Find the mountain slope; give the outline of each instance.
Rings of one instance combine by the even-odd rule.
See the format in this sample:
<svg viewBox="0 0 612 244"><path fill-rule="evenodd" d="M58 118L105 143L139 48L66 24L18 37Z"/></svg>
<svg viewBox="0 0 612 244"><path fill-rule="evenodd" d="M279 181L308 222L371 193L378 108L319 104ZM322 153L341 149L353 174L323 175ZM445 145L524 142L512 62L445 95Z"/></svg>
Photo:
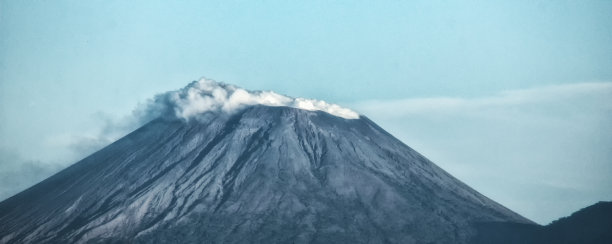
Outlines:
<svg viewBox="0 0 612 244"><path fill-rule="evenodd" d="M545 227L542 236L540 240L545 240L550 243L588 243L592 244L599 243L608 243L612 242L612 202L600 202L582 209L567 217L562 218L553 222Z"/></svg>
<svg viewBox="0 0 612 244"><path fill-rule="evenodd" d="M478 232L470 242L474 243L525 244L540 244L544 243L559 244L606 244L612 242L612 202L600 202L580 210L567 217L554 221L550 225L543 226L515 223L497 223L485 225L477 225Z"/></svg>
<svg viewBox="0 0 612 244"><path fill-rule="evenodd" d="M208 112L193 120L159 117L123 138L31 188L0 203L0 243L84 243L88 242L187 243L465 243L475 234L474 223L489 222L505 222L531 224L531 222L478 193L453 177L364 117L357 119L345 119L323 112L284 107L273 107L254 105L231 114Z"/></svg>

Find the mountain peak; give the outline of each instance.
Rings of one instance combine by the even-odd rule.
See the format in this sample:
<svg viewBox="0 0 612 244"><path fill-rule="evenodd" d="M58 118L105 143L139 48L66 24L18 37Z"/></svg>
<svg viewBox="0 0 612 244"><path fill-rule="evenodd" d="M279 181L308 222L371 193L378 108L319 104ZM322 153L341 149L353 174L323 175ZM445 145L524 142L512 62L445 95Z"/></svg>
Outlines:
<svg viewBox="0 0 612 244"><path fill-rule="evenodd" d="M203 78L197 81L194 81L185 87L181 89L164 93L159 95L155 99L155 105L161 106L162 110L168 112L174 116L186 120L199 116L208 112L216 112L232 114L248 106L259 105L276 107L283 106L312 111L322 111L341 118L350 119L355 119L359 118L359 114L349 109L320 100L301 98L295 98L279 94L272 91L250 91L237 86L215 81L210 79Z"/></svg>
<svg viewBox="0 0 612 244"><path fill-rule="evenodd" d="M358 119L346 119L320 111L311 111L284 106L251 105L234 111L229 116L220 116L216 113L202 113L196 120L170 119L155 119L123 138L31 188L0 203L0 243L107 243L111 242L130 243L430 243L467 243L474 233L473 223L490 222L532 223L526 219L480 194L447 173L363 116Z"/></svg>

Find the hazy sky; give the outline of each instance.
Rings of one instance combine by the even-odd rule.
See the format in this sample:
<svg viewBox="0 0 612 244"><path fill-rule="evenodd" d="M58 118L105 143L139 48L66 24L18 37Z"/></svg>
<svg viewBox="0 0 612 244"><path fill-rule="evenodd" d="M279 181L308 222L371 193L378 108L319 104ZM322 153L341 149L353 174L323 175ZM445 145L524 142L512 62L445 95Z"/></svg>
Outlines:
<svg viewBox="0 0 612 244"><path fill-rule="evenodd" d="M612 201L612 59L612 1L302 1L179 1L15 1L0 0L0 200L8 197L110 142L136 126L130 115L134 109L157 93L180 88L202 76L256 90L271 90L292 96L315 98L341 104L361 112L448 171L484 194L531 219L543 224L600 200Z"/></svg>

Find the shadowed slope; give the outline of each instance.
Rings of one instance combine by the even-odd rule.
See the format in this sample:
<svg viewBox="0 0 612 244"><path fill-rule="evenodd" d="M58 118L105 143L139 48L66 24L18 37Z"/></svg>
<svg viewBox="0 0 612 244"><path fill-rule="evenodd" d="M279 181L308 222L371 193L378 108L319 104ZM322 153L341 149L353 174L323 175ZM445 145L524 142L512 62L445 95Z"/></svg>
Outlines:
<svg viewBox="0 0 612 244"><path fill-rule="evenodd" d="M476 225L478 230L471 242L477 244L481 243L518 244L540 244L544 243L557 244L607 244L612 242L612 202L600 202L582 209L574 213L570 216L561 218L548 225L544 226L514 223L484 223Z"/></svg>

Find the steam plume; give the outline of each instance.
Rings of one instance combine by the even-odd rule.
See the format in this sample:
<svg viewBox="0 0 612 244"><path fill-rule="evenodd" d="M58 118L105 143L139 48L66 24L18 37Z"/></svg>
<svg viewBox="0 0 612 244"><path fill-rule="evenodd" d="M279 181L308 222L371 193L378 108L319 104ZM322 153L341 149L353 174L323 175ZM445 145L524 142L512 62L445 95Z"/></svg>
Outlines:
<svg viewBox="0 0 612 244"><path fill-rule="evenodd" d="M255 105L276 106L284 106L313 111L323 111L333 115L347 119L355 119L359 118L359 114L349 109L345 108L319 100L300 98L294 98L278 94L272 91L249 91L242 88L208 79L203 78L198 81L194 81L180 90L167 92L157 96L154 103L150 109L172 114L179 118L187 120L201 114L208 112L217 112L232 113L247 106Z"/></svg>

